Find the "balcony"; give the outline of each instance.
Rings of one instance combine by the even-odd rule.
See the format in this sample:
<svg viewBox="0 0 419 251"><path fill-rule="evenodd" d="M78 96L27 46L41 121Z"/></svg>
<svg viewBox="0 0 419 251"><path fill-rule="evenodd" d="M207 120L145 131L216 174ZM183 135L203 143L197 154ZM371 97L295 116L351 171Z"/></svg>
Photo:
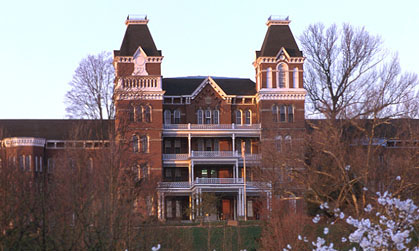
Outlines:
<svg viewBox="0 0 419 251"><path fill-rule="evenodd" d="M198 178L190 184L189 182L159 182L157 186L161 189L175 189L173 188L182 189L186 189L184 188L190 189L195 186L208 185L216 187L218 185L233 185L231 186L238 185L243 186L244 182L243 178ZM247 181L246 184L248 189L267 189L271 187L271 184L267 182L253 181Z"/></svg>
<svg viewBox="0 0 419 251"><path fill-rule="evenodd" d="M163 160L167 160L165 161L172 160L178 160L180 161L184 160L188 160L191 158L218 159L216 158L240 158L241 161L242 159L242 155L236 151L235 152L231 151L191 151L191 155L187 154L188 153L176 154L163 154ZM245 157L246 161L257 161L261 160L261 155L259 154L245 154Z"/></svg>
<svg viewBox="0 0 419 251"><path fill-rule="evenodd" d="M195 182L193 183L198 185L201 184L244 184L243 179L244 178L196 178Z"/></svg>
<svg viewBox="0 0 419 251"><path fill-rule="evenodd" d="M161 77L159 76L143 76L140 78L138 78L131 76L130 77L120 78L117 85L116 89L123 90L134 90L138 89L144 91L161 91Z"/></svg>
<svg viewBox="0 0 419 251"><path fill-rule="evenodd" d="M163 124L163 134L166 136L178 136L183 133L186 137L189 133L193 136L206 136L210 135L225 136L230 136L234 133L247 136L258 137L260 136L261 126L260 124L239 125L233 124L194 124L188 123L190 124Z"/></svg>

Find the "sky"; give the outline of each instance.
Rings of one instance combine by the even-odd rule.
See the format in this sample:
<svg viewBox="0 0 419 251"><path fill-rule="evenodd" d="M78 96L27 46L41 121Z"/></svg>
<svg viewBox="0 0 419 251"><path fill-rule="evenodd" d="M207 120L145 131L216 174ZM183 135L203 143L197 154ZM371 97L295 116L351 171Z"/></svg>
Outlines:
<svg viewBox="0 0 419 251"><path fill-rule="evenodd" d="M384 0L318 1L305 0L295 1L269 0L213 0L209 1L189 0L74 0L70 1L48 0L18 0L4 2L0 11L0 49L2 57L0 61L0 119L66 119L64 99L74 72L81 60L88 55L119 49L126 29L124 22L128 14L147 14L149 21L148 25L158 49L162 51L164 57L162 67L163 77L197 76L216 76L249 78L254 80L254 70L252 65L255 55L255 51L260 49L267 29L266 22L270 15L289 16L291 29L298 42L298 38L310 24L321 22L326 25L348 23L354 26L362 26L372 34L381 36L384 42L384 48L398 54L403 71L419 73L419 65L416 61L419 57L419 0L391 1Z"/></svg>

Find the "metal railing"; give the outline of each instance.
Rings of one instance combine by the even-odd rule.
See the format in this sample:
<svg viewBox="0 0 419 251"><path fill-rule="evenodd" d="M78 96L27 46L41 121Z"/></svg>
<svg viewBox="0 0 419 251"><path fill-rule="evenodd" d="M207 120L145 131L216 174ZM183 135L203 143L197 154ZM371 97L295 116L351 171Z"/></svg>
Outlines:
<svg viewBox="0 0 419 251"><path fill-rule="evenodd" d="M200 157L209 158L226 157L238 157L240 156L237 151L233 152L234 151L192 151L191 153L191 157Z"/></svg>
<svg viewBox="0 0 419 251"><path fill-rule="evenodd" d="M188 160L189 158L189 154L185 153L187 154L163 154L163 160Z"/></svg>
<svg viewBox="0 0 419 251"><path fill-rule="evenodd" d="M186 124L163 124L163 129L187 130L247 130L251 129L256 130L261 129L261 125L259 124L248 124L238 125L233 123L231 124L193 124L190 123Z"/></svg>
<svg viewBox="0 0 419 251"><path fill-rule="evenodd" d="M183 182L159 182L159 184L158 184L160 188L189 188L190 186L189 182L187 181Z"/></svg>
<svg viewBox="0 0 419 251"><path fill-rule="evenodd" d="M243 178L196 178L195 182L193 183L198 184L243 184Z"/></svg>

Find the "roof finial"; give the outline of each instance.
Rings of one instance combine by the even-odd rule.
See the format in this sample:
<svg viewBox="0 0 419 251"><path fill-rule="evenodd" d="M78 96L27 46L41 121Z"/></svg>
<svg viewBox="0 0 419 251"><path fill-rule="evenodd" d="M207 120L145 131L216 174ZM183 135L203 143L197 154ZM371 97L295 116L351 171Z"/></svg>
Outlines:
<svg viewBox="0 0 419 251"><path fill-rule="evenodd" d="M267 23L266 24L267 26L276 25L288 25L291 21L289 20L289 16L273 15L271 15L268 19Z"/></svg>

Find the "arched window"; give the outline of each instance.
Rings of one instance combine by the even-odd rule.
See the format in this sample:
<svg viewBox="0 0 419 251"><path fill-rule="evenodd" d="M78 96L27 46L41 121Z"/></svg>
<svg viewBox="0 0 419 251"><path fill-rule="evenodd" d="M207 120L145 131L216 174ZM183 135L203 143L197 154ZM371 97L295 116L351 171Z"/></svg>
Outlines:
<svg viewBox="0 0 419 251"><path fill-rule="evenodd" d="M171 124L171 111L169 110L165 110L164 113L164 124Z"/></svg>
<svg viewBox="0 0 419 251"><path fill-rule="evenodd" d="M245 119L244 124L250 125L251 123L251 119L252 115L251 110L250 111L249 109L245 111Z"/></svg>
<svg viewBox="0 0 419 251"><path fill-rule="evenodd" d="M219 112L218 110L214 110L213 113L213 124L219 124Z"/></svg>
<svg viewBox="0 0 419 251"><path fill-rule="evenodd" d="M298 67L295 67L293 73L293 88L299 88L299 78Z"/></svg>
<svg viewBox="0 0 419 251"><path fill-rule="evenodd" d="M235 122L237 125L241 125L242 123L242 111L240 110L236 110L235 115Z"/></svg>
<svg viewBox="0 0 419 251"><path fill-rule="evenodd" d="M205 110L205 124L211 124L211 110Z"/></svg>
<svg viewBox="0 0 419 251"><path fill-rule="evenodd" d="M144 118L145 122L150 123L152 119L152 115L151 106L147 105L146 107L145 105L144 112Z"/></svg>
<svg viewBox="0 0 419 251"><path fill-rule="evenodd" d="M197 112L197 124L203 124L203 110L199 109Z"/></svg>
<svg viewBox="0 0 419 251"><path fill-rule="evenodd" d="M145 136L141 136L140 140L141 148L141 152L146 153L148 153L149 149L148 140L148 136L144 135Z"/></svg>
<svg viewBox="0 0 419 251"><path fill-rule="evenodd" d="M273 122L278 122L278 107L277 105L273 105L272 108L272 118Z"/></svg>
<svg viewBox="0 0 419 251"><path fill-rule="evenodd" d="M287 80L288 68L286 64L285 63L281 63L278 65L277 72L277 88L287 88L288 85L287 84L288 81Z"/></svg>
<svg viewBox="0 0 419 251"><path fill-rule="evenodd" d="M267 67L266 75L267 73L266 77L267 81L267 88L272 88L272 68L270 67L268 69Z"/></svg>
<svg viewBox="0 0 419 251"><path fill-rule="evenodd" d="M294 110L292 105L288 106L288 122L291 123L293 122L294 118L294 114L293 110Z"/></svg>
<svg viewBox="0 0 419 251"><path fill-rule="evenodd" d="M138 146L139 142L138 141L138 137L135 135L133 135L132 140L133 148L133 152L138 152Z"/></svg>
<svg viewBox="0 0 419 251"><path fill-rule="evenodd" d="M143 107L141 106L136 106L135 109L135 120L138 122L142 122L143 120Z"/></svg>
<svg viewBox="0 0 419 251"><path fill-rule="evenodd" d="M290 150L291 148L291 143L292 139L290 135L286 135L284 138L285 142L285 146L288 147L286 148Z"/></svg>
<svg viewBox="0 0 419 251"><path fill-rule="evenodd" d="M175 110L174 113L174 124L180 124L180 118L181 114L179 110Z"/></svg>
<svg viewBox="0 0 419 251"><path fill-rule="evenodd" d="M279 118L280 116L280 122L285 122L286 120L286 106L282 105L280 107L279 114L280 112L279 116L280 114Z"/></svg>

